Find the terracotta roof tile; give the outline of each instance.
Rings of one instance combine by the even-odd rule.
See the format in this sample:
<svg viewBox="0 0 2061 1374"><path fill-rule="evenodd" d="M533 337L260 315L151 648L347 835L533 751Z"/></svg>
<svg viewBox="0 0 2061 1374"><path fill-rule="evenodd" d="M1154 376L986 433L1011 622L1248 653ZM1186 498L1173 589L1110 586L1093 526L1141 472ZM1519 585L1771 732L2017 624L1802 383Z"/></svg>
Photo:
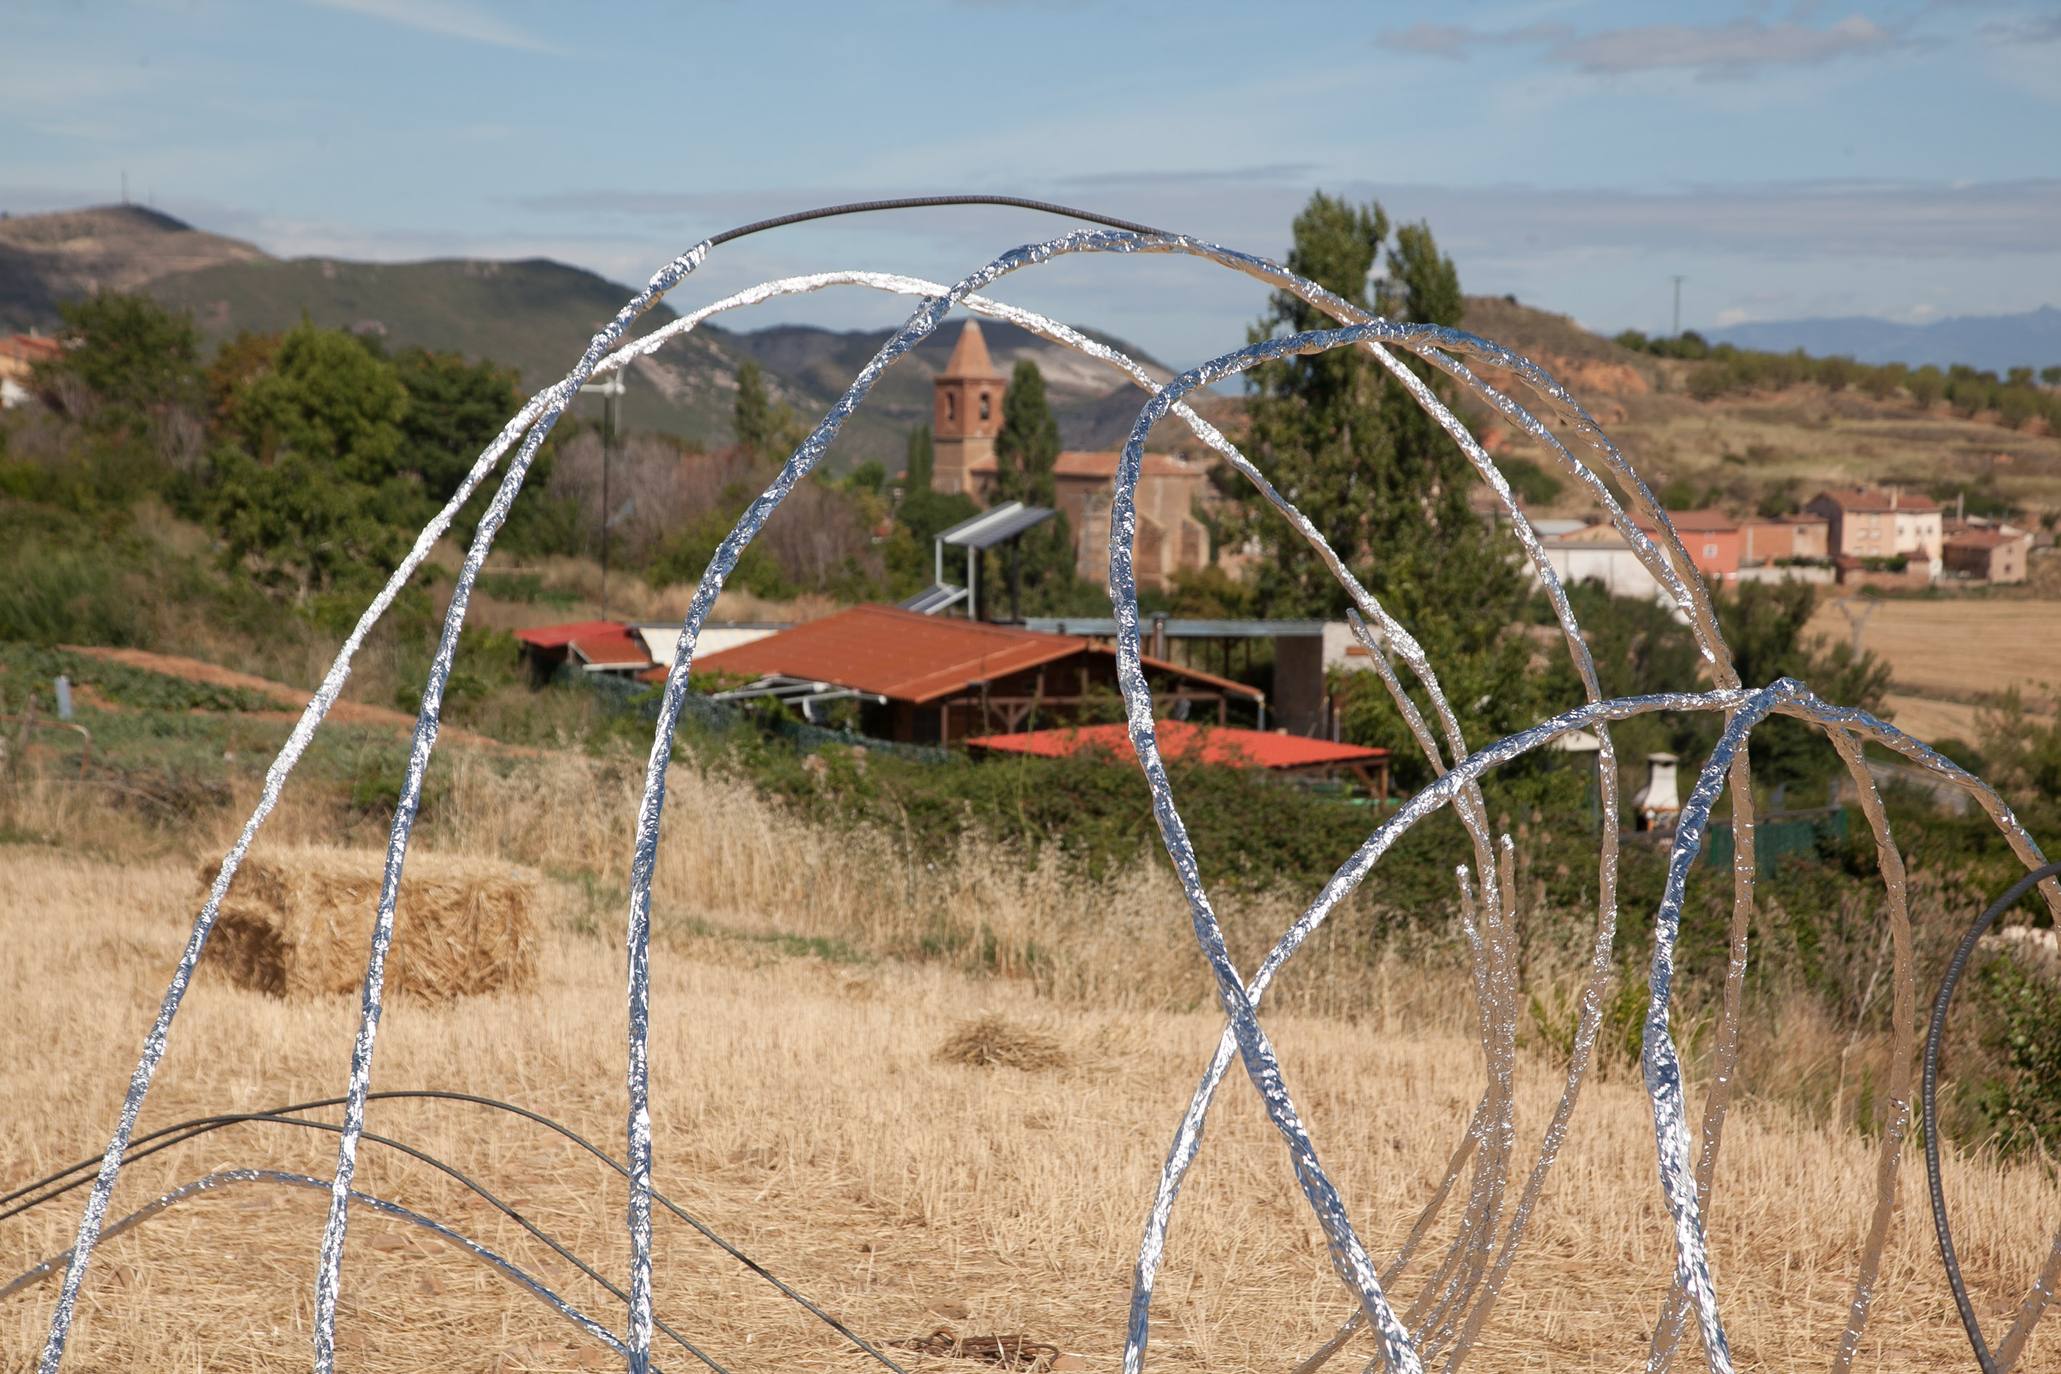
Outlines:
<svg viewBox="0 0 2061 1374"><path fill-rule="evenodd" d="M692 671L738 675L753 678L776 675L830 683L918 705L951 696L973 685L1079 654L1114 652L1080 637L1038 633L1013 627L939 616L926 616L883 605L861 605L695 661ZM1148 667L1242 696L1261 696L1256 689L1197 670L1146 658Z"/></svg>
<svg viewBox="0 0 2061 1374"><path fill-rule="evenodd" d="M1205 726L1163 719L1156 724L1160 749L1169 760L1196 756L1205 762L1238 767L1276 769L1371 762L1386 757L1388 751L1317 739L1229 727ZM1090 750L1102 750L1126 759L1132 755L1127 727L1118 723L978 737L967 741L970 747L1046 757L1063 757Z"/></svg>
<svg viewBox="0 0 2061 1374"><path fill-rule="evenodd" d="M1923 497L1868 488L1834 488L1821 494L1844 510L1873 513L1899 512L1930 513L1940 510L1938 503Z"/></svg>

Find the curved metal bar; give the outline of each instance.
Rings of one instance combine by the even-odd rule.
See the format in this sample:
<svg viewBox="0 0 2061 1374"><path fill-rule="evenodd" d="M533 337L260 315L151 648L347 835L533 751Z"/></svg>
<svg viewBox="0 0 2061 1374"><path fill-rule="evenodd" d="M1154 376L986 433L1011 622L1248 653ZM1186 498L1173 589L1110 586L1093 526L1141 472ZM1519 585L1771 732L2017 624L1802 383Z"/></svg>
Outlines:
<svg viewBox="0 0 2061 1374"><path fill-rule="evenodd" d="M1271 1115L1288 1140L1311 1203L1333 1244L1335 1262L1369 1307L1369 1319L1383 1326L1384 1349L1393 1368L1413 1368L1417 1357L1405 1332L1385 1327L1377 1280L1295 1120L1292 1104L1278 1087L1278 1070L1241 984L1221 986L1234 973L1223 950L1221 933L1199 881L1192 852L1157 755L1149 692L1137 664L1137 619L1134 584L1129 581L1129 541L1134 531L1134 493L1145 436L1171 403L1195 388L1279 357L1311 353L1361 342L1421 339L1438 332L1427 326L1399 326L1377 321L1370 324L1261 341L1190 370L1166 384L1142 410L1120 462L1118 500L1113 508L1111 538L1111 596L1117 612L1119 681L1124 685L1134 745L1151 786L1163 839L1189 895L1197 936L1218 978L1222 997L1238 1031L1241 1053ZM1700 1246L1700 1236L1691 1235L1686 1243Z"/></svg>
<svg viewBox="0 0 2061 1374"><path fill-rule="evenodd" d="M590 1337L622 1356L628 1350L618 1336L587 1316L519 1266L445 1224L396 1203L354 1189L349 1201L435 1233L499 1271ZM100 1239L116 1236L188 1198L242 1183L269 1183L327 1192L331 1184L312 1176L262 1168L235 1168L214 1171L171 1191L103 1229ZM0 1298L29 1285L71 1262L73 1251L66 1251L39 1264L0 1289Z"/></svg>
<svg viewBox="0 0 2061 1374"><path fill-rule="evenodd" d="M1608 978L1610 945L1615 923L1615 834L1607 829L1599 860L1599 934L1584 1011L1565 1091L1488 1284L1492 1295L1513 1256L1525 1220L1540 1191L1565 1130L1601 1015L1600 984ZM1457 725L1424 656L1411 637L1378 606L1315 528L1222 435L1183 403L1173 410L1202 442L1224 456L1312 544L1359 608L1378 618L1392 642L1402 646L1422 678L1454 744L1464 750ZM1413 394L1456 441L1502 503L1550 598L1590 701L1601 699L1592 661L1556 574L1499 470L1464 425L1408 369L1396 369ZM948 295L951 288L919 279L865 272L828 272L763 283L700 309L614 351L596 370L616 370L694 328L713 315L780 296L849 284L930 297ZM1152 378L1131 359L1044 317L969 294L960 302L973 313L1014 323L1050 340L1109 363L1141 387L1152 388ZM1436 770L1444 764L1378 646L1370 645L1388 688ZM1491 902L1496 894L1482 803L1475 797L1461 818L1474 838ZM1604 747L1598 770L1609 811L1616 811L1614 752L1605 726L1598 733ZM1134 1288L1134 1303L1149 1303L1153 1272L1148 1268ZM1176 1192L1187 1161L1176 1161L1170 1189ZM1470 1325L1477 1330L1493 1299L1477 1308ZM1501 1172L1488 1180L1491 1196L1500 1196ZM1154 1213L1163 1214L1171 1196L1162 1196ZM1479 1222L1470 1211L1470 1230Z"/></svg>
<svg viewBox="0 0 2061 1374"><path fill-rule="evenodd" d="M1857 1270L1848 1321L1833 1359L1832 1374L1847 1374L1855 1357L1872 1304L1873 1291L1896 1206L1903 1146L1911 1117L1912 1052L1916 1045L1916 970L1905 865L1895 842L1887 812L1868 772L1860 746L1844 729L1826 732L1854 782L1876 845L1878 871L1883 876L1891 939L1893 999L1891 1019L1890 1069L1885 1091L1890 1108L1878 1154L1876 1203Z"/></svg>
<svg viewBox="0 0 2061 1374"><path fill-rule="evenodd" d="M860 1335L662 1193L654 1189L654 1201L773 1288L853 1344L855 1348L895 1374L904 1374L903 1369ZM621 1162L561 1122L514 1103L455 1090L419 1089L391 1089L370 1091L368 1101L405 1100L451 1102L503 1112L549 1130L627 1179L628 1171ZM133 1140L128 1162L141 1159L222 1126L248 1119L269 1119L343 1105L343 1096L277 1105L257 1112L190 1119L160 1128ZM2 1221L87 1184L88 1178L63 1181L92 1167L96 1159L89 1158L0 1197L0 1205L11 1203L40 1188L56 1184L49 1193L0 1211ZM670 1329L659 1323L659 1330L670 1333Z"/></svg>
<svg viewBox="0 0 2061 1374"><path fill-rule="evenodd" d="M353 1050L330 1207L319 1250L314 1319L315 1374L334 1374L334 1326L348 1218L348 1196L364 1114L382 1002L385 960L391 940L400 882L425 777L439 728L442 700L474 583L539 447L603 355L620 338L633 321L701 263L709 248L704 242L667 264L593 338L573 371L549 391L543 407L481 519L452 589L439 640L427 676L402 786L392 822L361 999L361 1015Z"/></svg>
<svg viewBox="0 0 2061 1374"><path fill-rule="evenodd" d="M53 1374L61 1361L79 1289L99 1235L128 1144L169 1039L170 1032L228 888L256 836L275 807L286 782L340 694L358 649L493 467L542 412L544 392L526 404L476 460L445 505L429 521L353 627L265 775L256 804L222 862L193 925L144 1044L81 1221L38 1366L40 1374Z"/></svg>
<svg viewBox="0 0 2061 1374"><path fill-rule="evenodd" d="M1924 1047L1922 1089L1925 1164L1938 1248L1957 1310L1982 1374L2005 1374L2052 1294L2055 1273L2061 1264L2061 1231L2057 1235L2048 1261L2025 1303L2002 1352L1991 1352L1965 1285L1953 1242L1940 1165L1940 1127L1937 1100L1939 1067L1953 995L1982 937L2036 885L2053 883L2061 873L2061 862L2035 867L1998 898L1970 925L1950 959L1935 1000Z"/></svg>
<svg viewBox="0 0 2061 1374"><path fill-rule="evenodd" d="M391 1149L438 1171L512 1221L618 1300L627 1302L628 1294L550 1234L464 1171L409 1143L369 1131L362 1133L362 1141ZM220 1115L183 1122L153 1134L173 1137L145 1148L131 1148L129 1164L226 1127L244 1125L276 1125L339 1134L343 1128L339 1124L275 1112L261 1111ZM716 1374L729 1374L725 1368L662 1320L656 1325L673 1342ZM80 1180L10 1209L4 1216L13 1216L52 1200L84 1182ZM13 1290L12 1285L0 1289L0 1299ZM345 1099L339 1098L325 1105L342 1105Z"/></svg>

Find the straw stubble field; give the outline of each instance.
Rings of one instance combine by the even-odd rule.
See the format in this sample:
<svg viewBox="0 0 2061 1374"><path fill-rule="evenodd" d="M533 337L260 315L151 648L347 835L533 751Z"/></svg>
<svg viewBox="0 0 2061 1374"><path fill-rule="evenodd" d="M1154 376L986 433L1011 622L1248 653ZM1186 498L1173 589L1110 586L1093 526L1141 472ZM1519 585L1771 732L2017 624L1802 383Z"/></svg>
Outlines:
<svg viewBox="0 0 2061 1374"><path fill-rule="evenodd" d="M1175 1121L1218 1033L1171 883L1150 871L1103 889L998 865L886 884L861 854L815 845L713 786L681 789L662 873L652 1056L661 1188L873 1340L1020 1331L1114 1372L1138 1227ZM145 862L1 848L0 1184L96 1154L194 907L194 852ZM1366 959L1320 935L1267 1019L1321 1149L1377 1253L1393 1253L1444 1167L1483 1078L1457 984ZM106 1244L86 1287L71 1367L86 1370L270 1370L305 1366L321 1195L248 1186L193 1200ZM1637 1370L1669 1266L1644 1095L1623 1072L1594 1083L1472 1369ZM1275 1135L1234 1072L1176 1219L1151 1358L1164 1368L1282 1370L1308 1353L1347 1311ZM536 988L434 1004L397 996L382 1027L377 1086L458 1088L530 1105L619 1150L624 1032L616 904L557 881L546 889ZM1873 1144L1754 1103L1732 1118L1713 1223L1715 1264L1743 1369L1805 1369L1827 1361L1845 1314L1872 1185ZM345 1271L341 1368L505 1371L610 1367L601 1349L468 1257L397 1222L359 1213ZM279 1000L207 975L196 984L142 1125L334 1094L346 1076L354 999ZM609 1172L533 1126L453 1104L375 1103L369 1126L450 1159L607 1273L625 1272L624 1188ZM738 1371L860 1367L848 1347L682 1226L660 1216L659 1314ZM1971 1281L1994 1314L2014 1304L2061 1218L2061 1191L2035 1171L1956 1161L1950 1173ZM1959 1367L1968 1360L1929 1242L1915 1156L1858 1368L1905 1371ZM621 1308L508 1222L422 1166L368 1146L358 1184L446 1220L520 1261L613 1325ZM123 1176L117 1214L211 1168L266 1165L327 1176L332 1137L243 1125L144 1160ZM575 806L526 820L485 774L453 783L448 839L555 870L556 848L598 844ZM993 918L986 974L874 954L940 901ZM0 1267L13 1273L69 1244L78 1198L0 1223ZM29 1369L55 1288L47 1283L0 1304L0 1370ZM1559 1087L1559 1068L1534 1058L1519 1074L1519 1131L1535 1141ZM1025 1033L1030 1054L968 1052L1011 1027ZM1285 912L1249 911L1241 958ZM1026 931L1061 950L1031 976ZM2020 1367L2052 1360L2056 1336L2042 1331ZM973 1367L901 1351L910 1368Z"/></svg>

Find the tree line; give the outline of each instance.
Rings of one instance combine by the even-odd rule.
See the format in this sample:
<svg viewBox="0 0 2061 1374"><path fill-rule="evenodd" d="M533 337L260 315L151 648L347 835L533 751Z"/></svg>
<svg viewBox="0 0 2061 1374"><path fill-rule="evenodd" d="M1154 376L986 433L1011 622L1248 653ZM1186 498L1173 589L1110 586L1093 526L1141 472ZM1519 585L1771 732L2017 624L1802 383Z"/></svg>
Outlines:
<svg viewBox="0 0 2061 1374"><path fill-rule="evenodd" d="M1835 392L1852 388L1883 402L1902 398L1927 411L1944 402L1954 413L1970 420L1990 413L2005 427L2021 429L2040 419L2049 432L2061 432L2061 365L2012 367L2002 374L1965 365L1911 367L1902 363L1868 365L1844 356L1813 357L1800 349L1786 353L1741 349L1729 344L1712 344L1693 330L1668 339L1629 329L1614 338L1619 345L1638 352L1699 363L1687 379L1689 394L1705 402L1729 394L1780 389L1813 382Z"/></svg>

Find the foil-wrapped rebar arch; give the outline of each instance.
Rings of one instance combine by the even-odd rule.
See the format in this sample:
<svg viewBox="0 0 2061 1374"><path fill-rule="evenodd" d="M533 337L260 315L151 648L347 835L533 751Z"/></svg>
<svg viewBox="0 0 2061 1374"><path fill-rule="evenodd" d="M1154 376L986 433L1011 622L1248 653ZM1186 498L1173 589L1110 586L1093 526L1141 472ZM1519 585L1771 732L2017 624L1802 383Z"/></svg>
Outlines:
<svg viewBox="0 0 2061 1374"><path fill-rule="evenodd" d="M923 302L792 455L711 558L686 617L655 731L635 833L627 936L630 1314L622 1350L632 1370L648 1369L652 1326L648 1069L650 896L671 746L698 632L742 550L820 457L877 378L957 307L1011 321L1105 362L1151 392L1122 456L1113 506L1110 591L1119 627L1119 668L1133 744L1152 790L1156 820L1188 896L1195 937L1216 982L1228 1025L1177 1134L1142 1239L1126 1339L1126 1370L1143 1365L1151 1290L1181 1181L1199 1149L1209 1104L1234 1054L1259 1092L1356 1305L1352 1320L1302 1368L1314 1369L1363 1322L1375 1328L1389 1368L1415 1371L1434 1352L1456 1369L1489 1315L1571 1116L1595 1039L1615 925L1615 837L1608 825L1600 848L1597 934L1565 1087L1517 1205L1504 1216L1513 1144L1509 1066L1514 1019L1511 842L1491 835L1478 784L1485 771L1571 728L1595 728L1611 760L1607 722L1654 710L1719 710L1729 722L1684 814L1658 919L1643 1059L1653 1106L1660 1179L1675 1233L1675 1291L1655 1327L1652 1368L1668 1363L1682 1314L1694 1307L1710 1369L1731 1368L1702 1230L1740 1028L1739 998L1752 902L1752 808L1744 742L1759 719L1781 712L1818 724L1871 796L1857 741L1893 748L1974 794L2029 866L2040 851L1988 787L1873 717L1824 705L1795 682L1746 690L1732 670L1707 592L1653 494L1578 402L1532 361L1461 331L1383 321L1269 261L1193 239L1130 227L1077 233L1010 251L950 286L861 272L822 274L755 287L625 345L627 327L734 232L706 241L670 263L598 334L571 375L533 399L483 454L362 616L270 771L260 800L217 876L153 1025L79 1227L40 1367L58 1368L76 1298L133 1127L224 890L344 681L357 647L459 508L518 438L522 440L460 570L427 681L389 846L348 1081L345 1121L317 1267L316 1370L329 1374L355 1148L361 1136L398 885L468 594L546 433L589 377L628 365L717 312L804 290L852 284L919 295ZM1150 693L1140 670L1136 591L1130 565L1135 489L1146 432L1170 412L1231 464L1316 550L1355 606L1354 625L1438 777L1359 846L1246 982L1230 961L1157 750ZM1339 347L1366 349L1452 437L1496 496L1553 604L1588 704L1471 753L1427 658L1290 501L1180 397L1266 359ZM1471 1160L1474 1172L1457 1237L1409 1318L1396 1312L1299 1115L1255 1009L1269 982L1406 828L1449 802L1469 834L1475 866L1459 870L1490 1082L1446 1174L1386 1279L1392 1283ZM1563 589L1491 457L1398 353L1435 367L1540 443L1596 501L1687 619L1716 685L1708 692L1605 701ZM1137 364L1067 328L975 294L1008 273L1079 252L1188 254L1296 294L1345 326L1248 345L1157 387ZM1734 921L1716 1069L1694 1162L1679 1060L1667 1027L1681 899L1713 803L1730 786L1736 855ZM1909 1094L1905 1073L1882 1149L1878 1205L1834 1369L1852 1360L1892 1203ZM1906 1045L1911 971L1900 872L1878 804L1868 811L1884 860L1896 938L1898 1045ZM1547 422L1473 369L1504 369L1603 463L1600 474L1576 455ZM1437 729L1418 712L1387 654L1400 658L1424 691ZM1606 801L1614 814L1615 769L1605 768ZM2061 886L2041 889L2061 911Z"/></svg>

